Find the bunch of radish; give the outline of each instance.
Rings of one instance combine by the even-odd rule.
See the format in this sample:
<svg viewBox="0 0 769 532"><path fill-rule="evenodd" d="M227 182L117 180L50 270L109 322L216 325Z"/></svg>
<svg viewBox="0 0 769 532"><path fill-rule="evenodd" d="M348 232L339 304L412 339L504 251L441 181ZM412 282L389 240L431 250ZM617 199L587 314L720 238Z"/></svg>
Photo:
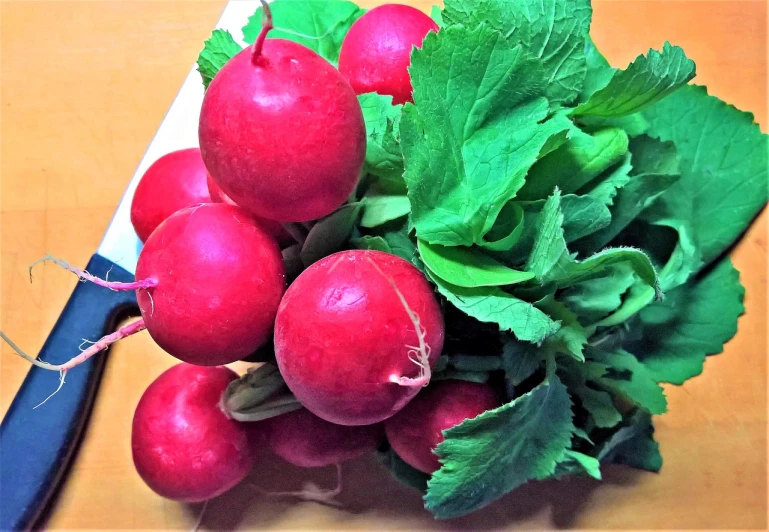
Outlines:
<svg viewBox="0 0 769 532"><path fill-rule="evenodd" d="M143 394L133 418L132 447L136 469L149 487L164 497L181 501L205 501L226 491L245 479L265 445L284 460L301 468L334 465L382 447L386 436L407 462L426 473L437 468L437 457L430 453L442 438L442 431L499 404L490 386L449 380L427 388L444 342L444 318L434 291L421 271L403 258L379 251L351 250L335 252L307 267L286 290L285 250L303 245L302 224L328 216L349 200L361 176L366 146L366 131L357 94L369 92L391 95L395 104L411 100L408 70L410 50L438 26L427 16L408 6L386 5L369 12L353 25L342 47L338 69L302 44L267 36L272 27L266 4L267 19L254 45L233 56L213 79L203 100L199 126L200 146L161 156L145 173L132 200L131 221L144 245L137 262L135 283L119 283L98 279L57 259L50 258L85 279L114 290L136 290L142 318L104 338L62 366L37 365L65 373L119 339L145 329L162 349L183 362L160 375ZM276 365L255 367L243 378L224 366L270 347L272 340ZM450 402L442 396L454 386L461 391Z"/></svg>

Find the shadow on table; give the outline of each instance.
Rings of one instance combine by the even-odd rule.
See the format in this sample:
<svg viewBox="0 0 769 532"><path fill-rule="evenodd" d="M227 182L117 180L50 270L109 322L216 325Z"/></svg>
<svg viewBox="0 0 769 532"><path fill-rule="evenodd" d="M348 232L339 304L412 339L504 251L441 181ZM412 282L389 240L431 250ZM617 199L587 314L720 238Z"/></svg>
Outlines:
<svg viewBox="0 0 769 532"><path fill-rule="evenodd" d="M305 508L301 515L291 515L290 528L305 527L319 529L361 527L363 519L375 523L379 521L389 528L404 527L423 530L492 530L513 527L540 514L549 514L553 528L569 528L582 509L589 503L593 490L601 483L589 478L571 477L558 481L532 482L525 485L473 515L447 520L436 520L424 509L421 494L398 483L377 462L374 455L344 463L343 470L344 484L342 494L337 499L342 505L341 509L325 507L309 516ZM273 455L264 456L251 475L236 488L210 502L203 518L201 529L230 530L248 526L268 527L279 523L299 505L319 505L300 501L290 497L275 497L263 494L255 486L272 492L300 490L305 482L311 482L320 487L334 488L335 474L333 468L309 469L295 468ZM622 485L633 484L639 472L626 468L609 468L605 473L605 482ZM203 504L187 505L192 521L197 520Z"/></svg>

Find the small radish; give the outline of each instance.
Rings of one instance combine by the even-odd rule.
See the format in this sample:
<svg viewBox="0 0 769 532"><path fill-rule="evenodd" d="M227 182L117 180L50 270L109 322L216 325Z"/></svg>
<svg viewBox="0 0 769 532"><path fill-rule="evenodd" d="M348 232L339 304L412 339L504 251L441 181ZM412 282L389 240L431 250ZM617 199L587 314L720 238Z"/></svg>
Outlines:
<svg viewBox="0 0 769 532"><path fill-rule="evenodd" d="M394 105L412 101L412 86L408 70L411 53L414 47L420 47L426 35L431 31L437 32L439 27L429 16L410 6L397 4L386 4L368 11L353 24L346 36L341 47L339 59L339 70L349 82L357 94L372 92L392 96Z"/></svg>
<svg viewBox="0 0 769 532"><path fill-rule="evenodd" d="M137 234L142 242L146 242L150 235L161 222L178 210L198 204L212 202L206 183L207 173L198 147L171 152L161 157L151 165L142 177L135 191L131 206L131 221Z"/></svg>
<svg viewBox="0 0 769 532"><path fill-rule="evenodd" d="M290 286L281 302L276 321L274 341L277 362L286 384L300 402L314 414L330 422L345 425L370 425L390 417L410 400L427 384L443 345L444 325L441 311L432 289L423 275L408 261L387 253L375 251L352 250L336 253L317 262L303 272Z"/></svg>
<svg viewBox="0 0 769 532"><path fill-rule="evenodd" d="M239 205L262 217L285 222L303 222L323 217L338 208L352 193L360 174L365 154L366 134L362 113L355 94L345 79L331 64L311 50L297 43L281 39L265 39L272 26L272 20L265 2L265 20L262 30L253 46L236 55L217 73L205 94L200 115L199 136L202 155L210 175L226 194Z"/></svg>
<svg viewBox="0 0 769 532"><path fill-rule="evenodd" d="M391 447L406 463L423 472L430 474L441 468L438 457L433 451L444 439L443 431L455 426L484 412L500 406L499 397L489 385L457 380L446 380L437 382L427 388L397 414L385 421L386 434Z"/></svg>
<svg viewBox="0 0 769 532"><path fill-rule="evenodd" d="M276 239L281 248L295 242L288 232L284 228L280 222L264 218L257 218L261 226L271 235ZM237 205L234 201L226 195L211 177L207 173L206 178L207 188L212 201L218 203L224 203L232 205Z"/></svg>
<svg viewBox="0 0 769 532"><path fill-rule="evenodd" d="M140 399L133 418L131 444L134 463L139 475L153 491L166 498L188 502L204 501L219 495L239 483L251 470L253 463L247 425L228 418L218 405L226 386L238 376L226 367L202 367L189 364L178 364L164 372L149 386Z"/></svg>
<svg viewBox="0 0 769 532"><path fill-rule="evenodd" d="M281 253L274 239L262 229L252 215L238 206L210 203L180 210L161 223L146 242L138 258L135 283L106 282L51 256L46 258L71 271L83 279L113 290L136 290L142 318L101 339L64 364L52 365L26 355L1 332L0 335L18 354L39 367L61 372L63 384L65 373L120 339L146 329L161 348L182 361L204 366L214 366L237 361L253 353L269 340L280 300L285 289L285 278Z"/></svg>
<svg viewBox="0 0 769 532"><path fill-rule="evenodd" d="M267 420L268 445L275 454L294 465L305 468L337 465L347 460L355 458L374 451L384 438L383 426L379 424L362 426L342 426L325 421L305 409L299 409Z"/></svg>

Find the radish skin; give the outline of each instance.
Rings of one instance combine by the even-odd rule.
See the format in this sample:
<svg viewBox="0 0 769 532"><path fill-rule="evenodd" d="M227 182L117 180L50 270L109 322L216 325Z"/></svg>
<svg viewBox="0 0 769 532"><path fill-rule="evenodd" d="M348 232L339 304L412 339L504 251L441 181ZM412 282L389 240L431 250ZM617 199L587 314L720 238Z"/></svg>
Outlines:
<svg viewBox="0 0 769 532"><path fill-rule="evenodd" d="M281 302L275 326L275 352L280 371L292 393L311 412L327 421L342 425L371 425L390 417L412 399L426 383L441 351L444 337L443 317L433 291L424 276L411 263L393 255L376 251L353 250L336 253L313 264L292 283Z"/></svg>
<svg viewBox="0 0 769 532"><path fill-rule="evenodd" d="M130 217L135 230L141 241L145 242L161 222L178 210L198 204L211 202L211 198L206 183L207 173L199 148L190 148L172 152L162 156L151 165L139 181L132 200Z"/></svg>
<svg viewBox="0 0 769 532"><path fill-rule="evenodd" d="M446 380L436 382L423 391L399 412L385 421L385 429L388 440L393 449L406 463L423 472L430 474L439 469L441 465L434 450L444 439L443 431L459 424L466 419L474 418L484 412L500 406L500 402L495 390L488 385L458 380Z"/></svg>
<svg viewBox="0 0 769 532"><path fill-rule="evenodd" d="M352 25L343 42L339 58L339 70L348 81L357 94L373 92L393 96L393 104L401 104L412 101L412 86L408 70L412 49L420 47L426 35L431 31L437 32L440 28L429 16L410 6L397 4L385 4L369 11L361 17Z"/></svg>
<svg viewBox="0 0 769 532"><path fill-rule="evenodd" d="M306 468L336 465L375 450L384 438L384 427L380 424L361 426L344 426L331 423L320 418L305 409L300 409L267 420L268 445L273 452L286 461L296 466Z"/></svg>
<svg viewBox="0 0 769 532"><path fill-rule="evenodd" d="M230 369L223 367L201 367L188 364L179 364L162 373L144 392L134 414L131 438L132 455L138 473L148 486L161 496L178 501L200 502L222 494L244 479L253 466L253 457L249 444L246 425L230 419L219 409L219 402L226 386L238 376Z"/></svg>
<svg viewBox="0 0 769 532"><path fill-rule="evenodd" d="M285 282L282 257L274 239L263 230L252 216L241 208L224 204L208 204L179 211L170 217L151 235L140 254L136 274L137 279L152 278L158 280L155 288L137 292L138 303L149 333L159 346L180 360L200 365L221 365L239 360L253 353L269 339L279 303L285 289Z"/></svg>

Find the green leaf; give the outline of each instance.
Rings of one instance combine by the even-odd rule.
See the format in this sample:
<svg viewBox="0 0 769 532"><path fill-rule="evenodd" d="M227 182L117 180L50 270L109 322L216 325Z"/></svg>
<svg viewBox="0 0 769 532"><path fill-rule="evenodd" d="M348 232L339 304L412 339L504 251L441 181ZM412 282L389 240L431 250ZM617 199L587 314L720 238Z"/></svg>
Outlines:
<svg viewBox="0 0 769 532"><path fill-rule="evenodd" d="M602 117L589 115L575 117L575 119L585 131L590 132L612 127L623 129L628 136L632 137L644 134L647 132L649 126L648 122L640 112L628 115L622 116Z"/></svg>
<svg viewBox="0 0 769 532"><path fill-rule="evenodd" d="M339 0L274 0L269 4L275 28L269 33L269 37L287 39L301 44L314 51L336 66L342 42L352 24L367 11L352 2ZM252 44L262 28L263 8L260 7L242 29L245 42Z"/></svg>
<svg viewBox="0 0 769 532"><path fill-rule="evenodd" d="M324 257L340 250L348 239L351 233L360 212L361 203L344 205L325 218L319 221L312 227L302 248L300 255L305 267L309 266Z"/></svg>
<svg viewBox="0 0 769 532"><path fill-rule="evenodd" d="M560 297L562 301L586 323L594 323L619 308L622 303L622 297L636 280L632 269L626 264L619 264L606 270L601 277L583 281L568 288Z"/></svg>
<svg viewBox="0 0 769 532"><path fill-rule="evenodd" d="M654 428L651 421L651 416L643 412L639 412L631 421L631 425L620 428L602 447L598 457L601 462L606 463L622 464L658 473L662 466L662 458L659 452L659 444L653 439Z"/></svg>
<svg viewBox="0 0 769 532"><path fill-rule="evenodd" d="M550 348L555 352L567 354L579 361L584 361L583 349L587 341L586 331L578 321L576 316L567 306L551 297L548 297L537 303L536 307L548 314L552 318L561 321L561 328L552 336L545 340L545 347Z"/></svg>
<svg viewBox="0 0 769 532"><path fill-rule="evenodd" d="M656 381L679 384L700 373L706 356L722 352L725 343L737 332L737 319L745 310L743 303L745 292L739 280L739 273L727 257L704 275L667 293L665 301L654 303L642 310L636 321L631 326L640 328L642 340L629 343L626 347L638 357Z"/></svg>
<svg viewBox="0 0 769 532"><path fill-rule="evenodd" d="M365 171L377 177L376 185L379 191L395 194L405 194L406 188L403 178L404 164L400 146L399 129L402 105L392 105L392 96L385 96L374 93L366 93L358 96L366 127L367 139L365 161Z"/></svg>
<svg viewBox="0 0 769 532"><path fill-rule="evenodd" d="M559 324L531 304L521 300L495 287L462 288L448 283L428 270L428 276L437 287L439 292L453 305L466 314L482 322L497 324L502 331L511 331L520 340L535 343L540 342L558 330Z"/></svg>
<svg viewBox="0 0 769 532"><path fill-rule="evenodd" d="M589 134L575 128L566 144L544 157L532 166L526 178L526 183L517 194L519 200L536 200L548 197L557 185L564 193L574 193L622 159L628 148L628 138L625 132L618 128L608 128Z"/></svg>
<svg viewBox="0 0 769 532"><path fill-rule="evenodd" d="M365 236L350 239L350 243L353 248L358 249L384 251L382 252L392 253L392 249L388 243L383 237L379 236L363 235Z"/></svg>
<svg viewBox="0 0 769 532"><path fill-rule="evenodd" d="M587 365L564 359L559 365L559 374L566 384L572 397L578 400L592 421L592 425L588 422L587 427L608 428L614 427L622 421L622 416L615 406L611 393L597 389L594 385L588 385L587 381L588 373L601 374L602 368L592 368Z"/></svg>
<svg viewBox="0 0 769 532"><path fill-rule="evenodd" d="M206 90L214 77L223 66L233 57L242 50L242 47L237 43L229 32L221 29L215 29L208 40L205 41L203 50L200 53L197 62L197 68L201 76L204 87Z"/></svg>
<svg viewBox="0 0 769 532"><path fill-rule="evenodd" d="M439 27L443 27L444 23L442 15L441 7L437 5L432 5L430 12L430 16L436 23Z"/></svg>
<svg viewBox="0 0 769 532"><path fill-rule="evenodd" d="M383 452L377 452L377 458L380 464L386 468L397 481L407 486L415 489L423 493L427 490L427 482L430 476L412 467L400 458L395 451L390 448Z"/></svg>
<svg viewBox="0 0 769 532"><path fill-rule="evenodd" d="M687 83L695 76L695 63L687 58L683 50L666 42L661 53L651 49L646 56L640 55L624 70L616 71L608 84L591 95L587 101L574 109L573 115L591 115L604 117L628 115L643 110Z"/></svg>
<svg viewBox="0 0 769 532"><path fill-rule="evenodd" d="M761 133L751 114L742 112L708 94L704 87L685 86L643 112L650 124L649 135L675 144L681 159L681 180L670 188L652 207L663 218L684 220L690 224L693 241L705 264L709 264L736 240L767 201L769 157L769 137Z"/></svg>
<svg viewBox="0 0 769 532"><path fill-rule="evenodd" d="M406 104L400 124L401 144L406 166L405 177L412 208L412 219L419 238L433 244L452 245L470 245L480 242L494 224L501 210L523 184L526 173L550 138L563 132L565 123L562 117L547 120L549 105L543 96L544 78L540 64L519 47L514 47L498 33L484 26L471 30L455 25L427 35L420 50L413 51L410 71L413 83L415 105Z"/></svg>
<svg viewBox="0 0 769 532"><path fill-rule="evenodd" d="M483 23L500 32L513 43L518 44L540 61L547 77L546 95L550 101L567 103L574 100L581 91L586 73L585 40L588 34L592 13L589 0L523 0L516 2L505 0L446 0L443 18L452 24L461 23L473 28Z"/></svg>
<svg viewBox="0 0 769 532"><path fill-rule="evenodd" d="M453 285L467 288L489 286L501 286L524 282L534 278L532 273L514 270L495 260L476 248L456 247L450 247L430 244L418 239L418 248L422 259L426 266L436 275L445 281Z"/></svg>
<svg viewBox="0 0 769 532"><path fill-rule="evenodd" d="M575 451L571 449L567 449L564 454L562 460L558 462L555 472L553 476L557 478L572 474L584 474L598 480L602 480L600 469L600 462L595 458L585 454Z"/></svg>
<svg viewBox="0 0 769 532"><path fill-rule="evenodd" d="M630 153L626 153L620 163L616 165L602 174L586 187L584 187L580 192L587 192L588 196L593 198L606 206L611 206L618 191L630 181L633 167L631 163Z"/></svg>
<svg viewBox="0 0 769 532"><path fill-rule="evenodd" d="M410 204L407 196L391 196L367 196L362 201L364 208L360 223L361 227L373 228L408 215L410 211Z"/></svg>
<svg viewBox="0 0 769 532"><path fill-rule="evenodd" d="M577 247L580 251L595 250L605 246L646 209L664 192L672 186L680 179L679 168L679 159L672 143L659 141L645 135L631 139L630 148L632 154L633 168L626 184L618 190L610 208L612 219L610 225L577 243Z"/></svg>
<svg viewBox="0 0 769 532"><path fill-rule="evenodd" d="M586 101L594 93L608 84L617 69L612 68L609 63L598 50L589 35L585 41L586 74L580 97L580 101Z"/></svg>
<svg viewBox="0 0 769 532"><path fill-rule="evenodd" d="M537 346L527 343L523 343L513 339L507 339L503 345L502 363L506 378L513 386L517 386L533 375L540 365L543 360L543 353Z"/></svg>
<svg viewBox="0 0 769 532"><path fill-rule="evenodd" d="M445 438L436 451L443 465L429 480L425 498L426 506L437 518L449 518L466 514L483 507L531 479L543 479L552 475L558 462L570 445L573 426L570 398L563 384L555 376L541 384L528 393L501 407L484 413L444 432Z"/></svg>
<svg viewBox="0 0 769 532"><path fill-rule="evenodd" d="M588 196L579 196L570 194L562 196L561 205L564 216L564 236L567 242L573 241L606 227L611 221L611 216L608 207L599 201ZM522 231L512 248L500 255L506 261L512 264L520 264L525 262L529 256L533 247L536 234L536 225L538 217L547 201L545 199L532 202L519 202L523 209Z"/></svg>
<svg viewBox="0 0 769 532"><path fill-rule="evenodd" d="M583 406L592 417L597 428L610 428L616 426L622 419L621 415L614 405L610 394L603 391L596 390L587 386L582 386L574 391L580 399Z"/></svg>
<svg viewBox="0 0 769 532"><path fill-rule="evenodd" d="M560 193L557 189L547 201L538 218L536 239L526 269L534 273L541 283L555 282L561 287L567 287L603 274L607 269L618 264L627 263L644 282L651 287L659 299L661 295L656 272L649 258L640 250L629 248L614 248L606 249L582 261L577 261L569 254L563 234L563 214L560 208Z"/></svg>
<svg viewBox="0 0 769 532"><path fill-rule="evenodd" d="M663 414L667 409L667 402L662 388L644 366L632 354L622 351L610 353L592 349L587 354L589 359L585 364L588 379L601 387L626 398L641 408L652 414Z"/></svg>
<svg viewBox="0 0 769 532"><path fill-rule="evenodd" d="M518 203L508 202L502 209L495 223L479 244L482 247L494 251L505 251L511 249L520 238L524 230L524 210Z"/></svg>

